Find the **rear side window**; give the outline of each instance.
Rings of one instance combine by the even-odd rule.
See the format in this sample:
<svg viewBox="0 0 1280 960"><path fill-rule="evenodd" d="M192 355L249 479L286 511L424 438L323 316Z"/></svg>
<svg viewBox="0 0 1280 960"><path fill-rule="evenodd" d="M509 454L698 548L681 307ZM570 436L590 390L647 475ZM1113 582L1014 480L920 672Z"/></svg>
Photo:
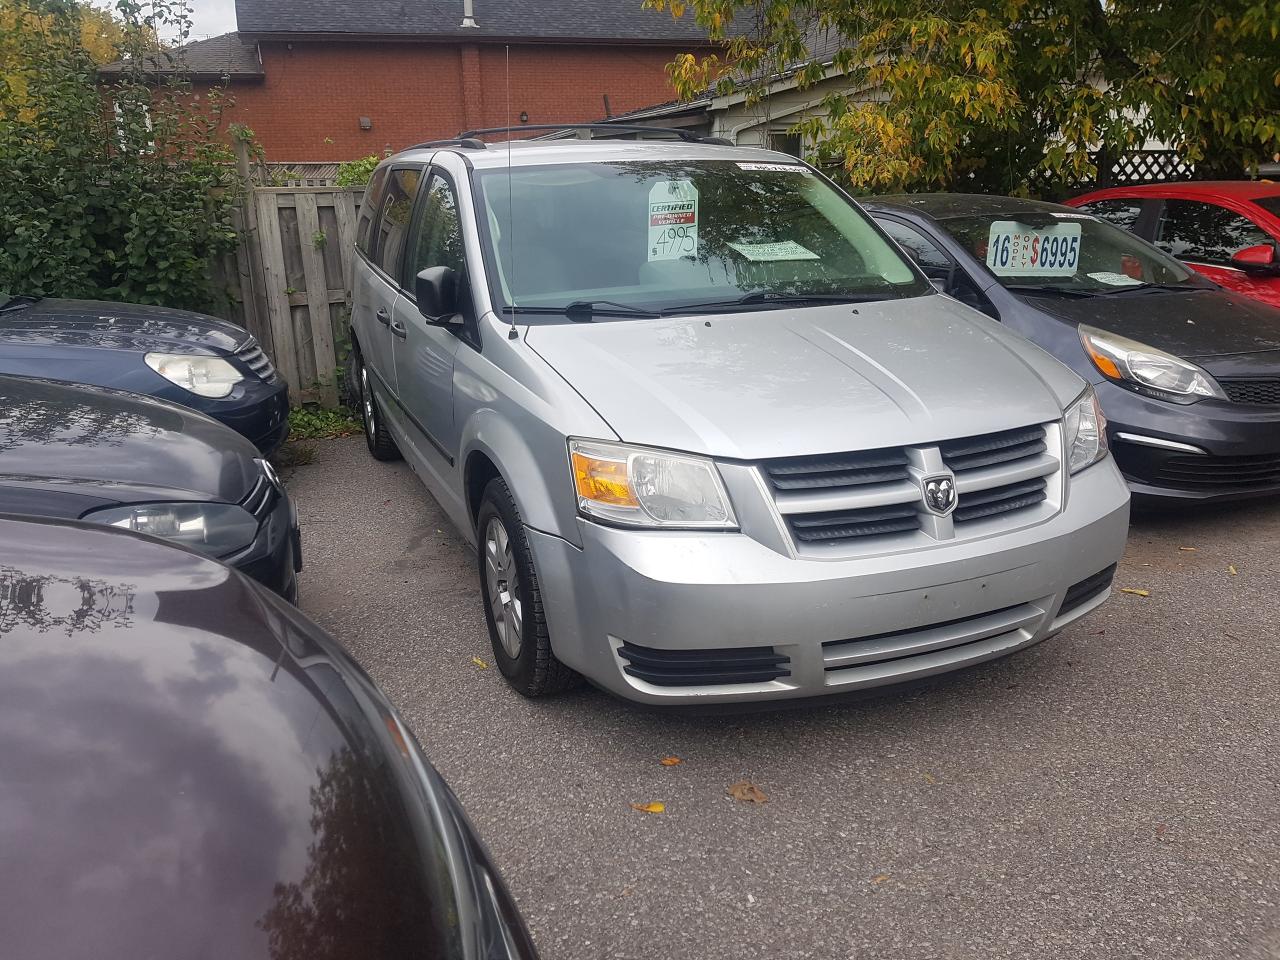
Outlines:
<svg viewBox="0 0 1280 960"><path fill-rule="evenodd" d="M1247 247L1271 242L1270 237L1258 226L1246 218L1223 207L1204 202L1172 199L1166 200L1155 242L1157 246L1179 259L1215 265L1229 265L1233 254Z"/></svg>
<svg viewBox="0 0 1280 960"><path fill-rule="evenodd" d="M356 234L356 248L367 256L371 255L370 226L381 204L389 168L383 166L374 172L365 191L361 205Z"/></svg>
<svg viewBox="0 0 1280 960"><path fill-rule="evenodd" d="M1080 207L1084 211L1124 229L1134 231L1142 210L1142 201L1138 199L1124 198L1113 198L1093 201Z"/></svg>
<svg viewBox="0 0 1280 960"><path fill-rule="evenodd" d="M382 200L376 229L374 261L385 273L392 277L398 276L402 253L410 226L414 203L422 176L421 169L402 169L392 169L388 180L385 195Z"/></svg>
<svg viewBox="0 0 1280 960"><path fill-rule="evenodd" d="M876 222L883 230L908 252L930 277L936 274L930 271L949 271L952 263L945 253L933 242L913 228L893 220L877 218Z"/></svg>

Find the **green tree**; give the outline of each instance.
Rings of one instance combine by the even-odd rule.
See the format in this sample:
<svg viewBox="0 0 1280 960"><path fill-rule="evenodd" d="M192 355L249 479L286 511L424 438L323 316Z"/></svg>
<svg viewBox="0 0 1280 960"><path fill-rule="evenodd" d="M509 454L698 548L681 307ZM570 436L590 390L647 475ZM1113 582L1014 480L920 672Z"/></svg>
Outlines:
<svg viewBox="0 0 1280 960"><path fill-rule="evenodd" d="M114 13L120 29L119 51L128 67L117 81L100 86L94 54L85 43L85 8L73 0L3 0L14 17L5 41L8 57L0 82L0 289L30 294L102 298L206 309L215 301L209 278L209 259L230 249L236 240L230 218L238 187L233 154L220 135L223 101L218 91L197 99L179 69L156 74L155 36L172 32L184 40L190 23L183 0L117 0Z"/></svg>
<svg viewBox="0 0 1280 960"><path fill-rule="evenodd" d="M1231 176L1280 152L1280 2L1276 0L645 0L647 5L684 16L687 8L712 37L725 42L721 55L704 59L683 55L671 65L672 80L685 98L714 86L724 91L743 79L787 75L799 64L797 80L803 88L827 76L827 66L812 59L815 36L841 38L831 65L849 78L843 90L824 97L824 114L796 125L809 138L842 163L853 186L870 189L946 187L962 183L1000 192L1023 188L1031 173L1088 178L1095 173L1090 150L1125 151L1152 139L1168 143L1206 172ZM757 100L764 93L765 80L744 81L750 95Z"/></svg>

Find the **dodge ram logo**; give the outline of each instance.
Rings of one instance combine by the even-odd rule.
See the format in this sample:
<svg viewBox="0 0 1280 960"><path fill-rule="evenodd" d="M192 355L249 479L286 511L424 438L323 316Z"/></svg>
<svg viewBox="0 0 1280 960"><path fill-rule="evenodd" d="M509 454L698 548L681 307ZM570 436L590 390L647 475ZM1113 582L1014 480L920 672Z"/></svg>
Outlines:
<svg viewBox="0 0 1280 960"><path fill-rule="evenodd" d="M940 476L925 478L921 481L925 504L929 511L939 516L946 516L955 508L957 498L954 479L951 475Z"/></svg>

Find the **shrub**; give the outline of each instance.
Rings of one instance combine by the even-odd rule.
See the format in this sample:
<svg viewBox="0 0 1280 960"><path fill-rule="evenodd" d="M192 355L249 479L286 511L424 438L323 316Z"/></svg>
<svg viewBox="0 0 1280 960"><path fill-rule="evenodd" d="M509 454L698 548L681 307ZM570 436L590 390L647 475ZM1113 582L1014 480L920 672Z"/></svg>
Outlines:
<svg viewBox="0 0 1280 960"><path fill-rule="evenodd" d="M224 101L219 91L198 99L178 70L158 71L157 29L176 27L181 41L189 27L185 4L176 0L154 0L144 9L136 0L118 0L115 9L122 26L121 52L127 67L117 80L100 88L96 65L82 43L82 8L72 0L2 0L15 13L0 90L0 290L37 295L113 299L198 309L211 307L210 259L234 248L236 237L230 217L240 189L233 153L219 137Z"/></svg>

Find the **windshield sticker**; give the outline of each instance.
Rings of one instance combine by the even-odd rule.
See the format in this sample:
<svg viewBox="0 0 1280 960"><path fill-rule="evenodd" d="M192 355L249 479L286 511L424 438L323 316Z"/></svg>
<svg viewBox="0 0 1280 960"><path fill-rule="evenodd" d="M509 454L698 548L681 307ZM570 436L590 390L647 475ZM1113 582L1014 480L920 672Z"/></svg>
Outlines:
<svg viewBox="0 0 1280 960"><path fill-rule="evenodd" d="M649 262L675 259L696 254L698 237L698 192L691 180L673 180L656 182L649 192L648 258Z"/></svg>
<svg viewBox="0 0 1280 960"><path fill-rule="evenodd" d="M748 171L785 172L791 172L808 173L808 168L800 164L777 163L767 162L738 162L737 165L740 169Z"/></svg>
<svg viewBox="0 0 1280 960"><path fill-rule="evenodd" d="M1106 272L1097 272L1086 274L1089 278L1103 283L1115 286L1127 286L1142 285L1143 281L1134 278L1122 273Z"/></svg>
<svg viewBox="0 0 1280 960"><path fill-rule="evenodd" d="M728 245L752 262L794 261L801 260L818 260L819 256L801 245L793 241L781 241L783 242L763 243L729 242Z"/></svg>
<svg viewBox="0 0 1280 960"><path fill-rule="evenodd" d="M989 231L986 264L997 276L1073 276L1079 264L1081 240L1081 224L1077 222L1061 223L1043 227L1035 227L1013 221L993 221Z"/></svg>

